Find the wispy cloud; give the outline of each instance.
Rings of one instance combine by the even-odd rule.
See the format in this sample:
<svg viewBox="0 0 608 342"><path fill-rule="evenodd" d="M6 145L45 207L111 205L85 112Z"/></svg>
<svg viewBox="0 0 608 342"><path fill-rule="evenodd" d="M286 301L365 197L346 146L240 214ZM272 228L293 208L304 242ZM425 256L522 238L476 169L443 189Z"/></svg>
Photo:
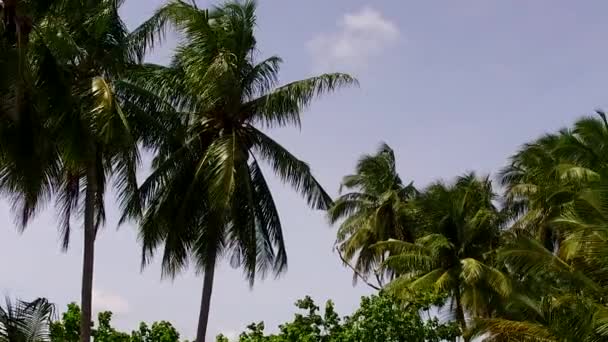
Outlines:
<svg viewBox="0 0 608 342"><path fill-rule="evenodd" d="M358 11L344 14L338 21L336 30L318 35L308 42L308 47L313 59L314 68L323 71L327 69L346 70L356 70L367 67L374 57L380 55L399 39L400 33L396 24L382 15L379 11L371 7L365 7Z"/></svg>
<svg viewBox="0 0 608 342"><path fill-rule="evenodd" d="M122 297L118 295L103 291L98 290L94 290L92 299L93 305L93 310L97 312L104 311L111 311L116 314L121 314L128 313L129 307L127 300Z"/></svg>

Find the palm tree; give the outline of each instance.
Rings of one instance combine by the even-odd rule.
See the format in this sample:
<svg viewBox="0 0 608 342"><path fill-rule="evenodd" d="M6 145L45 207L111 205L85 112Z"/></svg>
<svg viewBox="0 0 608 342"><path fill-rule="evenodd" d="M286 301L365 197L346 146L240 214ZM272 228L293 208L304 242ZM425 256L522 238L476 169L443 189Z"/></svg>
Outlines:
<svg viewBox="0 0 608 342"><path fill-rule="evenodd" d="M281 222L271 193L260 165L264 161L285 182L290 184L305 197L312 208L327 209L331 199L312 175L310 168L260 129L300 124L300 114L316 96L357 82L346 74L326 74L276 87L281 58L274 56L258 62L255 58L256 44L254 29L256 22L254 2L231 2L209 11L181 1L171 1L133 33L151 40L169 23L176 27L184 38L169 66L148 65L130 78L130 82L144 90L152 92L174 107L173 136L158 146L152 172L140 188L125 216L136 216L140 203L146 209L140 221L140 236L143 246L143 264L147 263L158 248L163 245L163 275L173 276L192 259L204 274L202 298L196 342L205 341L215 267L220 258L229 254L231 265L243 267L247 279L253 284L255 277L271 271L277 274L286 269L287 261Z"/></svg>
<svg viewBox="0 0 608 342"><path fill-rule="evenodd" d="M53 304L49 303L46 299L42 298L29 302L18 300L14 302L7 296L5 308L0 307L0 342L41 342L50 341L50 324L55 312Z"/></svg>
<svg viewBox="0 0 608 342"><path fill-rule="evenodd" d="M84 222L84 245L81 304L82 309L81 340L89 342L91 333L91 300L92 294L95 238L105 219L104 196L110 176L115 179L120 198L136 190L135 170L138 160L137 144L145 130L153 125L146 112L146 92L121 79L141 58L135 37L130 36L118 13L119 0L108 0L85 3L75 0L55 1L44 18L38 19L28 44L27 55L28 82L23 97L28 101L16 101L16 115L1 117L0 160L0 186L3 192L11 196L22 228L47 199L55 198L61 219L62 248L68 249L72 217L83 212Z"/></svg>
<svg viewBox="0 0 608 342"><path fill-rule="evenodd" d="M353 282L360 278L372 288L379 289L383 286L383 274L378 273L379 266L384 262L386 254L373 247L378 242L394 239L413 242L415 234L413 221L415 221L415 210L407 204L417 196L418 192L412 183L404 185L396 170L394 151L387 144L382 144L375 155L364 155L357 164L355 174L344 177L340 190L346 188L348 192L339 197L329 209L328 214L330 222L334 224L342 220L337 234L336 249L344 263L354 270ZM366 278L371 274L375 274L378 286L371 284ZM356 257L356 261L354 267L350 264Z"/></svg>
<svg viewBox="0 0 608 342"><path fill-rule="evenodd" d="M515 283L513 296L508 300L505 309L492 319L476 319L472 333L479 336L486 334L489 340L503 341L508 337L519 340L567 341L600 341L606 339L608 316L605 303L606 294L605 285L608 281L607 256L608 240L607 220L608 196L605 147L608 140L608 126L603 112L598 112L598 118L585 117L577 121L572 129L562 131L554 137L552 147L545 143L543 148L532 152L525 148L522 154L532 155L541 153L550 158L527 159L525 163L527 170L521 174L533 180L535 190L523 197L529 204L527 211L541 210L548 214L538 223L550 228L553 236L557 237L555 247L548 247L543 237L533 234L520 234L516 221L514 238L498 250L500 263L504 263ZM519 180L513 183L526 184ZM543 172L529 172L535 169Z"/></svg>
<svg viewBox="0 0 608 342"><path fill-rule="evenodd" d="M477 319L467 335L473 338L481 338L485 342L503 342L516 341L535 342L539 341L548 342L561 342L580 341L584 342L597 341L605 341L604 337L596 331L598 318L605 319L608 312L603 308L599 313L597 304L582 296L570 295L558 297L547 295L539 299L532 299L523 295L511 299L509 306L518 319L498 318L491 318Z"/></svg>
<svg viewBox="0 0 608 342"><path fill-rule="evenodd" d="M501 171L501 181L506 190L506 205L515 215L516 220L512 228L519 231L525 231L542 242L548 249L553 251L558 248L560 237L556 235L552 221L560 216L564 207L573 200L578 191L598 181L601 173L605 173L608 168L607 150L608 136L608 123L603 112L598 111L598 117L585 117L577 121L572 129L562 129L556 134L548 134L525 146L512 157L510 165Z"/></svg>
<svg viewBox="0 0 608 342"><path fill-rule="evenodd" d="M608 123L605 113L601 111L596 111L596 116L586 116L576 121L573 128L564 135L564 142L557 151L562 159L569 161L569 162L596 172L604 173L608 167L608 145L605 144L608 142Z"/></svg>
<svg viewBox="0 0 608 342"><path fill-rule="evenodd" d="M495 317L476 319L470 335L475 336L487 336L488 341L504 341L508 337L515 340L529 341L603 341L607 339L608 310L605 304L606 292L605 285L608 281L607 255L608 245L608 189L605 176L600 183L579 192L573 201L563 208L561 216L550 222L562 238L559 249L554 252L547 250L541 242L527 236L520 236L499 249L498 254L501 263L505 264L516 284L514 294L508 298L506 308Z"/></svg>
<svg viewBox="0 0 608 342"><path fill-rule="evenodd" d="M475 316L492 314L491 301L506 296L510 293L510 283L508 278L499 270L493 266L492 252L498 244L502 215L493 204L494 196L491 182L487 177L479 179L472 173L458 178L453 186L439 182L428 187L416 202L423 218L420 236L413 243L395 240L377 243L377 248L393 253L385 262L385 266L400 276L389 285L389 290L407 296L412 293L429 287L448 294L452 300L456 318L464 332L467 328L465 311Z"/></svg>
<svg viewBox="0 0 608 342"><path fill-rule="evenodd" d="M555 134L548 134L532 143L524 145L522 149L512 157L510 165L502 170L500 176L502 184L506 189L506 207L510 209L513 214L515 221L512 227L515 230L525 232L543 242L547 249L553 250L557 244L555 232L550 222L559 215L561 206L564 202L570 199L570 197L559 196L555 197L553 195L567 190L558 168L561 162L555 152L563 140L563 135Z"/></svg>

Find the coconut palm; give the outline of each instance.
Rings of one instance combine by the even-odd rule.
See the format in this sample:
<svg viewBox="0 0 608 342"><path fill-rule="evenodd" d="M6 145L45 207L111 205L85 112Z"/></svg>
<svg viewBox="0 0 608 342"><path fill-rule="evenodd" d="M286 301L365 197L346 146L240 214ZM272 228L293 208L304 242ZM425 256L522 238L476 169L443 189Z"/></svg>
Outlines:
<svg viewBox="0 0 608 342"><path fill-rule="evenodd" d="M530 144L526 144L521 150L512 157L510 165L502 170L500 177L502 184L506 189L506 206L513 212L515 220L513 230L526 232L543 243L547 249L553 250L557 244L557 238L554 230L550 222L560 215L561 206L571 198L571 196L553 196L557 194L573 194L559 172L561 161L556 152L563 140L564 134L549 134Z"/></svg>
<svg viewBox="0 0 608 342"><path fill-rule="evenodd" d="M458 178L454 184L449 185L439 182L428 187L416 202L424 219L421 229L426 233L420 235L413 243L395 240L378 243L376 247L394 253L385 261L384 265L399 275L389 286L389 290L407 296L420 289L434 288L438 291L447 293L451 297L456 318L463 330L467 328L465 312L477 316L487 316L492 314L492 301L507 296L510 292L510 281L501 271L493 266L492 252L498 245L499 234L503 216L492 203L495 197L489 178L478 178L472 173Z"/></svg>
<svg viewBox="0 0 608 342"><path fill-rule="evenodd" d="M61 223L62 247L67 250L71 229L71 218L81 212L84 219L84 245L81 304L82 309L81 340L89 342L91 329L91 298L92 294L95 238L105 219L104 196L110 176L116 180L115 185L120 197L136 188L135 170L138 159L137 143L145 128L151 128L145 106L145 92L122 80L122 76L142 58L135 47L136 40L129 35L118 14L119 0L108 0L84 3L80 1L65 0L53 4L45 16L37 20L27 48L27 87L23 87L27 101L17 101L16 116L2 116L0 127L1 134L0 143L0 185L3 192L12 196L20 224L23 228L45 201L53 197L56 201Z"/></svg>
<svg viewBox="0 0 608 342"><path fill-rule="evenodd" d="M545 150L553 157L542 168L552 171L537 174L536 182L538 191L530 194L531 203L542 197L558 200L546 201L543 206L534 204L527 210L535 210L541 206L552 213L543 220L543 224L551 228L553 235L559 237L557 248L547 248L544 240L525 234L514 234L516 238L501 248L498 253L500 261L505 264L516 284L515 296L509 299L506 309L494 318L477 320L473 331L479 335L488 334L494 340L505 340L506 336L520 340L571 341L602 341L607 339L607 312L605 304L606 293L605 286L608 280L607 256L608 244L607 217L608 199L605 148L608 137L608 125L601 111L598 118L584 118L577 121L572 130L563 130L556 136L554 148Z"/></svg>
<svg viewBox="0 0 608 342"><path fill-rule="evenodd" d="M14 302L7 296L5 307L0 307L0 342L41 342L50 341L50 324L54 314L54 305L50 303L44 298L40 298L30 302L18 300Z"/></svg>
<svg viewBox="0 0 608 342"><path fill-rule="evenodd" d="M514 283L513 290L492 317L474 317L472 326L466 334L470 337L483 337L485 341L605 341L607 336L606 327L608 320L608 311L602 299L606 294L600 283L594 279L596 275L605 274L605 269L592 270L596 263L589 263L580 256L556 255L550 252L538 241L524 236L499 249L500 260L507 265ZM569 237L564 240L573 243L579 238Z"/></svg>
<svg viewBox="0 0 608 342"><path fill-rule="evenodd" d="M550 250L555 250L559 245L560 238L556 233L552 222L561 215L563 208L574 199L577 192L599 180L600 174L605 173L608 167L607 149L608 137L608 123L603 112L598 112L598 117L585 117L577 121L572 129L564 129L555 134L548 134L530 144L526 144L522 149L511 158L511 164L501 171L501 182L506 188L506 205L517 215L513 229L526 231L532 236L540 240Z"/></svg>
<svg viewBox="0 0 608 342"><path fill-rule="evenodd" d="M415 234L414 228L415 209L408 203L419 194L411 182L405 186L397 173L394 152L387 144L382 144L375 155L364 155L357 164L355 173L344 177L340 190L347 189L348 192L340 196L333 204L328 211L329 221L334 224L342 220L337 234L336 249L342 260L354 270L353 282L360 278L370 286L376 289L383 287L383 274L379 272L379 267L384 261L386 254L373 247L376 243L391 239L413 242ZM378 286L371 284L367 279L370 274L375 274ZM356 258L354 265L349 264Z"/></svg>
<svg viewBox="0 0 608 342"><path fill-rule="evenodd" d="M203 289L196 342L205 340L215 268L221 257L227 255L232 265L243 268L247 279L253 284L255 278L270 271L277 274L285 270L287 259L279 215L261 167L263 161L284 181L301 193L313 208L326 209L332 200L313 176L309 167L260 129L300 124L300 114L316 96L357 82L346 74L326 74L276 87L281 58L274 56L258 62L254 32L256 21L254 2L230 2L209 11L181 1L171 1L133 33L151 39L168 24L172 24L184 37L169 66L148 65L130 78L132 84L151 92L174 107L173 136L159 145L151 174L140 187L126 216L136 216L140 204L146 209L139 223L143 249L143 263L147 263L159 247L163 253L163 274L173 276L192 259L198 270L204 273Z"/></svg>
<svg viewBox="0 0 608 342"><path fill-rule="evenodd" d="M501 248L498 253L500 259L510 271L517 288L507 302L506 308L495 317L488 319L477 319L471 332L472 336L485 336L491 341L519 340L528 341L603 341L608 338L608 311L605 304L606 292L605 285L608 281L608 211L608 189L606 181L603 177L601 182L590 188L580 191L572 201L562 209L562 215L550 222L561 237L560 248L554 252L547 250L541 242L527 236L521 236Z"/></svg>
<svg viewBox="0 0 608 342"><path fill-rule="evenodd" d="M564 140L557 152L560 158L578 166L600 173L605 173L608 168L608 123L605 113L601 111L597 111L595 116L586 116L576 121L573 128L564 134Z"/></svg>
<svg viewBox="0 0 608 342"><path fill-rule="evenodd" d="M510 300L509 309L520 319L494 318L477 319L468 333L468 337L478 337L481 341L494 342L522 341L529 342L562 342L579 341L583 342L598 341L605 341L605 337L598 333L596 324L607 317L608 311L582 296L568 295L557 297L549 295L544 296L539 299L532 299L523 295Z"/></svg>
<svg viewBox="0 0 608 342"><path fill-rule="evenodd" d="M2 23L0 27L0 72L3 76L0 80L0 124L1 135L0 158L3 165L3 182L6 182L6 173L9 168L19 172L18 178L11 177L15 186L19 187L18 192L23 195L22 199L30 203L30 207L37 207L33 202L49 187L49 179L54 178L50 172L55 168L57 159L54 147L49 142L53 142L46 120L49 113L45 109L51 96L56 95L57 85L54 81L54 68L49 64L44 69L40 68L41 64L30 58L34 56L42 57L29 49L29 34L26 43L24 35L31 30L32 23L41 23L54 8L58 7L59 1L18 1L3 1L2 10ZM17 34L20 38L18 43Z"/></svg>

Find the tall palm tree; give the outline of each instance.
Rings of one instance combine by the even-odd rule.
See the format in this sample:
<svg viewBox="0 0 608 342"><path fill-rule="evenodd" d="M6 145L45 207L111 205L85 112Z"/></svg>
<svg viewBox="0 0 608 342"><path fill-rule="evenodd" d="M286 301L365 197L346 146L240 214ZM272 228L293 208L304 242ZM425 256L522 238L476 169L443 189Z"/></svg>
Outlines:
<svg viewBox="0 0 608 342"><path fill-rule="evenodd" d="M413 243L395 240L378 243L376 247L393 253L385 262L385 266L400 276L389 285L389 290L407 295L414 291L431 287L439 291L448 293L452 300L456 318L464 332L467 327L465 311L475 315L491 315L492 311L490 303L493 299L506 296L510 293L510 283L508 278L499 270L494 267L491 252L497 247L502 216L493 203L495 197L490 180L486 177L479 179L472 173L458 178L454 184L449 185L439 182L428 187L420 196L417 202L424 220L420 229L424 232Z"/></svg>
<svg viewBox="0 0 608 342"><path fill-rule="evenodd" d="M394 152L387 144L382 144L375 155L364 155L357 164L355 174L345 176L340 189L340 193L345 188L348 192L340 196L333 204L328 211L329 220L333 225L342 219L337 235L336 249L342 260L348 265L356 258L354 266L349 266L354 270L353 282L360 278L373 288L380 289L383 285L383 274L379 273L379 266L384 262L386 254L373 246L379 242L392 239L414 242L414 233L415 209L408 203L417 196L418 192L412 183L404 185L397 172ZM367 279L370 274L375 274L378 286L369 283Z"/></svg>
<svg viewBox="0 0 608 342"><path fill-rule="evenodd" d="M215 267L222 255L230 255L231 265L243 267L247 279L253 284L255 277L271 271L277 274L286 269L287 261L281 222L273 199L260 165L264 161L285 182L290 184L305 197L312 207L326 210L331 200L313 176L309 167L260 129L300 124L300 114L317 95L356 83L352 77L344 74L326 74L276 87L281 58L274 56L259 62L256 58L256 40L254 34L256 5L252 1L228 3L209 11L181 1L171 1L133 33L151 39L168 24L172 24L184 37L169 66L149 65L130 77L131 82L144 90L153 92L175 108L173 127L174 136L158 146L152 172L140 188L125 216L136 216L141 204L145 209L140 224L140 235L143 245L143 263L147 263L157 249L163 245L163 274L173 276L192 259L204 274L203 289L196 342L205 341Z"/></svg>
<svg viewBox="0 0 608 342"><path fill-rule="evenodd" d="M7 296L5 308L0 306L0 342L43 342L50 341L50 324L55 312L53 304L49 303L46 299L42 298L29 302L18 300L14 302Z"/></svg>
<svg viewBox="0 0 608 342"><path fill-rule="evenodd" d="M110 176L116 180L115 185L121 198L136 188L135 170L138 160L137 143L145 127L151 128L145 108L145 92L122 80L122 76L142 58L135 46L137 42L128 32L118 13L119 0L107 0L84 3L78 0L54 1L44 17L37 19L27 49L28 87L23 87L27 101L17 101L16 116L2 116L0 124L0 186L3 192L13 197L20 224L23 228L34 213L47 200L54 196L61 219L62 248L67 249L71 230L71 218L78 213L84 213L84 246L81 303L82 311L81 340L89 342L91 333L91 306L93 279L95 238L105 219L104 196Z"/></svg>

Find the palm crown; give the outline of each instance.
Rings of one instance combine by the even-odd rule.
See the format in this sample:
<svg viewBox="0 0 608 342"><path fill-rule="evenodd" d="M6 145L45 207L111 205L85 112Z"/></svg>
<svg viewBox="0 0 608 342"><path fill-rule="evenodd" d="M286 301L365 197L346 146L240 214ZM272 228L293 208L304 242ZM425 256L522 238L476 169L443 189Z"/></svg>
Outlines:
<svg viewBox="0 0 608 342"><path fill-rule="evenodd" d="M195 235L200 231L208 233L218 228L205 227L209 212L213 212L223 229L212 239L207 238L190 246L203 260L211 248L234 247L235 259L245 263L248 275L252 280L257 266L265 265L265 253L274 254L270 248L273 244L278 246L274 269L279 272L286 262L279 218L259 163L266 161L279 177L304 195L312 207L323 209L332 201L312 175L309 167L255 126L271 127L292 124L299 125L301 112L310 102L314 96L356 82L350 76L343 74L329 74L291 83L277 88L276 84L281 59L275 56L255 64L254 58L256 43L252 33L255 23L254 2L230 3L212 11L202 10L182 2L173 2L158 12L156 16L142 26L140 33L155 21L169 20L184 32L186 43L180 45L170 67L148 65L132 77L132 83L159 95L162 100L175 108L175 135L162 144L159 155L154 162L154 171L140 188L141 200L151 206L144 217L142 233L146 250L150 252L171 228L188 229ZM172 273L184 260L185 255L179 256L166 249L166 270ZM235 241L227 246L225 240L228 236ZM171 212L175 214L166 216L162 212ZM257 247L257 239L264 241ZM163 223L163 217L172 221Z"/></svg>
<svg viewBox="0 0 608 342"><path fill-rule="evenodd" d="M393 240L377 243L377 248L392 252L383 265L399 275L389 286L389 290L407 297L429 287L441 292L448 293L454 302L455 315L462 328L466 329L465 312L483 316L492 313L492 299L508 296L511 290L509 279L499 270L493 267L492 250L498 246L499 232L502 216L493 203L494 195L489 178L479 178L474 174L468 174L458 178L454 184L435 183L422 192L416 204L421 210L420 229L422 233L412 242Z"/></svg>
<svg viewBox="0 0 608 342"><path fill-rule="evenodd" d="M146 208L141 219L140 236L143 242L143 259L144 265L163 243L163 273L172 276L187 264L191 256L199 268L205 272L204 301L209 299L216 257L229 254L232 266L242 266L252 285L256 275L271 271L277 274L285 269L287 260L280 218L260 164L264 162L285 182L303 195L312 207L325 210L332 200L313 176L309 167L260 129L300 124L300 114L316 96L357 82L347 74L325 74L277 87L280 58L275 56L257 62L256 41L253 34L256 21L254 1L231 2L209 11L181 1L173 1L163 7L133 34L153 44L155 36L168 24L174 25L184 37L169 66L146 65L129 77L129 83L158 97L156 111L168 119L162 122L171 127L171 136L160 137L155 145L158 153L153 162L153 171L132 198L125 215L137 217L142 206ZM206 318L203 327L199 326L199 340L203 340Z"/></svg>
<svg viewBox="0 0 608 342"><path fill-rule="evenodd" d="M382 286L383 273L379 269L386 256L384 252L373 247L376 243L390 239L397 239L413 242L416 210L408 204L417 196L418 192L412 183L404 185L397 172L394 152L388 145L382 144L375 155L364 155L357 164L355 174L344 177L341 189L346 188L348 192L339 197L331 207L328 212L329 219L332 224L342 220L337 234L336 249L346 263L356 258L355 263L352 267L354 271L353 282L359 277L366 279L369 274L377 274L378 285Z"/></svg>

